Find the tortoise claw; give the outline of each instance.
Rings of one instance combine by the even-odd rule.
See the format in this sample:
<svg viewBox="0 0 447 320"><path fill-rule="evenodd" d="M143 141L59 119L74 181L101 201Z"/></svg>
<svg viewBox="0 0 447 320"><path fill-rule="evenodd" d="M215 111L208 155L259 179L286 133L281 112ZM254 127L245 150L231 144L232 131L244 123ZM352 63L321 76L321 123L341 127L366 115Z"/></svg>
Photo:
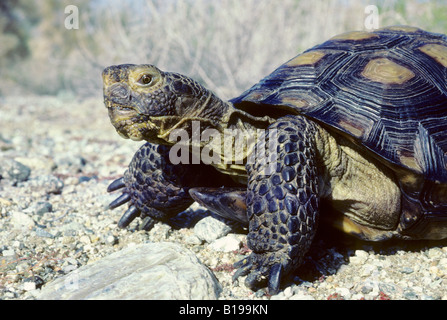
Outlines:
<svg viewBox="0 0 447 320"><path fill-rule="evenodd" d="M239 269L234 273L232 278L233 282L237 280L240 276L248 275L245 281L246 286L253 290L257 290L262 287L268 286L268 290L269 294L274 295L278 293L280 288L281 282L282 277L284 273L284 266L280 263L273 264L271 267L261 265L256 268L252 260L256 260L256 256L250 256L246 258L239 261L234 264L234 267Z"/></svg>
<svg viewBox="0 0 447 320"><path fill-rule="evenodd" d="M270 271L268 283L268 286L269 294L274 295L278 293L279 291L281 280L283 273L283 269L282 265L279 263L274 265L273 265Z"/></svg>
<svg viewBox="0 0 447 320"><path fill-rule="evenodd" d="M146 216L143 220L139 228L140 230L149 231L153 227L156 222L156 220L148 216Z"/></svg>
<svg viewBox="0 0 447 320"><path fill-rule="evenodd" d="M109 204L109 209L114 209L117 207L122 205L127 202L131 200L131 196L127 193L123 193L122 195Z"/></svg>
<svg viewBox="0 0 447 320"><path fill-rule="evenodd" d="M122 229L127 227L134 219L140 215L140 211L134 206L130 206L129 208L123 215L120 219L118 223L118 227Z"/></svg>
<svg viewBox="0 0 447 320"><path fill-rule="evenodd" d="M126 186L126 184L124 182L124 178L122 177L120 178L115 180L108 186L107 191L108 192L112 192L122 188Z"/></svg>
<svg viewBox="0 0 447 320"><path fill-rule="evenodd" d="M240 276L244 276L250 273L251 270L253 265L252 264L250 257L248 257L234 263L234 267L237 268L237 269L232 278L232 280L233 282L237 280Z"/></svg>

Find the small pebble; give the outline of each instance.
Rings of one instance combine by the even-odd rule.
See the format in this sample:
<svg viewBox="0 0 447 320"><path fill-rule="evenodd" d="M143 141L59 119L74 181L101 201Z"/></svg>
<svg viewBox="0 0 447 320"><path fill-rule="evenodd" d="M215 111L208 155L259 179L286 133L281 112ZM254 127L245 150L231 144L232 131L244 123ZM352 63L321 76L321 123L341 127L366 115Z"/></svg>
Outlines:
<svg viewBox="0 0 447 320"><path fill-rule="evenodd" d="M355 255L350 257L349 260L349 262L353 264L358 265L365 263L368 258L368 254L366 251L360 250L356 250L355 253Z"/></svg>
<svg viewBox="0 0 447 320"><path fill-rule="evenodd" d="M50 238L54 238L54 235L42 228L35 228L36 235L40 237Z"/></svg>
<svg viewBox="0 0 447 320"><path fill-rule="evenodd" d="M26 291L28 291L35 290L37 287L35 282L25 282L23 285L23 289Z"/></svg>
<svg viewBox="0 0 447 320"><path fill-rule="evenodd" d="M37 202L33 208L35 214L39 215L43 215L45 213L52 212L52 204L48 202Z"/></svg>
<svg viewBox="0 0 447 320"><path fill-rule="evenodd" d="M9 249L7 250L3 250L2 252L2 256L6 257L10 256L14 256L15 255L15 251L13 249Z"/></svg>
<svg viewBox="0 0 447 320"><path fill-rule="evenodd" d="M410 274L414 272L414 270L410 267L402 267L404 268L400 269L400 272L406 274Z"/></svg>
<svg viewBox="0 0 447 320"><path fill-rule="evenodd" d="M22 182L28 180L31 172L30 168L17 161L8 158L0 157L0 176L3 178L8 180L12 185L16 185L17 183Z"/></svg>
<svg viewBox="0 0 447 320"><path fill-rule="evenodd" d="M349 300L351 297L352 296L350 290L347 288L336 288L336 292L342 296L345 300Z"/></svg>
<svg viewBox="0 0 447 320"><path fill-rule="evenodd" d="M194 228L194 233L199 239L204 240L209 243L228 234L231 230L231 227L230 227L221 221L216 219L212 217L205 217L196 224Z"/></svg>
<svg viewBox="0 0 447 320"><path fill-rule="evenodd" d="M289 300L315 300L315 299L312 295L301 293L297 293L299 294L296 294L290 297Z"/></svg>
<svg viewBox="0 0 447 320"><path fill-rule="evenodd" d="M118 239L114 236L113 235L109 235L108 237L107 235L105 242L107 243L105 244L112 245L116 245L114 244L118 243Z"/></svg>
<svg viewBox="0 0 447 320"><path fill-rule="evenodd" d="M79 238L80 242L84 243L85 244L91 244L91 240L89 236L85 235L84 235Z"/></svg>
<svg viewBox="0 0 447 320"><path fill-rule="evenodd" d="M216 251L229 252L235 251L239 249L241 245L241 241L235 236L230 234L224 237L214 240L208 247Z"/></svg>
<svg viewBox="0 0 447 320"><path fill-rule="evenodd" d="M34 220L29 216L31 215L18 211L12 213L11 219L12 225L13 223L13 228L25 231L26 230L31 230L31 229L35 224Z"/></svg>
<svg viewBox="0 0 447 320"><path fill-rule="evenodd" d="M185 238L185 243L192 245L200 245L202 243L202 239L201 241L197 236L193 235L189 236Z"/></svg>

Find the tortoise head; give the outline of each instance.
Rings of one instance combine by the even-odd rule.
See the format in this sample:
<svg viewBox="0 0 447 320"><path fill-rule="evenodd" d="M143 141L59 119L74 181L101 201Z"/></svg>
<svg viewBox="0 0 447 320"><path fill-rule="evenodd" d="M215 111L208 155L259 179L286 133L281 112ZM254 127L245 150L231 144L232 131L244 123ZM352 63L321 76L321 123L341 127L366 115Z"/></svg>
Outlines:
<svg viewBox="0 0 447 320"><path fill-rule="evenodd" d="M213 115L215 108L217 113L222 113L222 108L214 107L218 101L223 102L213 94L195 81L185 76L168 72L164 72L151 65L137 65L126 64L107 67L102 73L104 88L104 100L112 123L119 134L125 138L129 138L133 140L146 140L151 142L167 144L169 133L174 129L184 129L188 124L189 120L203 120L203 114L209 115ZM209 107L212 110L204 110ZM214 118L219 119L218 114Z"/></svg>

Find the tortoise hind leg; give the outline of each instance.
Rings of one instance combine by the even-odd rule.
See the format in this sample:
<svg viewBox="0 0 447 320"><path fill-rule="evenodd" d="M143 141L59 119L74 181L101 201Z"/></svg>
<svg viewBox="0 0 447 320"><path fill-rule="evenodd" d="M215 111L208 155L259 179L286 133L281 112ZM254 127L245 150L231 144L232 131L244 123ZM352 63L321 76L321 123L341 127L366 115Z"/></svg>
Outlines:
<svg viewBox="0 0 447 320"><path fill-rule="evenodd" d="M267 152L268 157L264 158L255 157L254 163L247 163L247 170L249 179L247 194L247 215L249 219L249 233L247 237L248 247L253 251L250 256L235 264L238 269L234 275L233 280L243 275L248 275L245 282L247 286L255 290L267 284L271 294L277 293L280 286L281 279L300 265L313 240L317 226L319 201L317 183L315 137L315 125L303 117L298 116L281 118L269 128L265 136L265 146L272 139L276 139L277 160L272 164L273 172L266 171L269 163L265 160L271 158L272 152ZM256 147L264 147L262 138ZM277 135L272 134L276 128Z"/></svg>

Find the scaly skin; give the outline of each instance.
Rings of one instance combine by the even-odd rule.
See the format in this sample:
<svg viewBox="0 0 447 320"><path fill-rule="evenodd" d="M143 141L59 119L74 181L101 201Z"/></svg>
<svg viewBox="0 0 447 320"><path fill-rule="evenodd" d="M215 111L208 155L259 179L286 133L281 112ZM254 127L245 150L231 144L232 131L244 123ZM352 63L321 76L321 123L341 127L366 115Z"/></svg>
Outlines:
<svg viewBox="0 0 447 320"><path fill-rule="evenodd" d="M273 173L265 175L268 164L262 159L256 159L255 163L246 165L249 178L247 197L247 212L249 220L249 233L247 239L248 246L254 251L251 255L237 264L240 268L234 276L234 278L247 274L246 285L255 289L268 284L270 293L279 291L281 273L287 274L303 263L303 258L311 244L317 229L319 208L318 183L316 165L316 152L314 139L316 130L315 125L303 116L281 118L268 129L277 129L277 135L265 138L266 144L272 139L276 139L278 146L277 161L273 166Z"/></svg>
<svg viewBox="0 0 447 320"><path fill-rule="evenodd" d="M113 209L130 201L129 208L117 224L121 228L125 228L138 216L144 219L140 229L148 230L152 227L155 221L166 221L189 207L194 201L189 194L189 190L194 187L216 187L223 183L230 185L234 183L228 177L223 175L210 166L183 164L174 165L169 162L169 146L152 144L148 142L141 147L135 154L126 171L123 178L118 179L109 186L108 191L110 192L122 189L122 195L108 206Z"/></svg>

